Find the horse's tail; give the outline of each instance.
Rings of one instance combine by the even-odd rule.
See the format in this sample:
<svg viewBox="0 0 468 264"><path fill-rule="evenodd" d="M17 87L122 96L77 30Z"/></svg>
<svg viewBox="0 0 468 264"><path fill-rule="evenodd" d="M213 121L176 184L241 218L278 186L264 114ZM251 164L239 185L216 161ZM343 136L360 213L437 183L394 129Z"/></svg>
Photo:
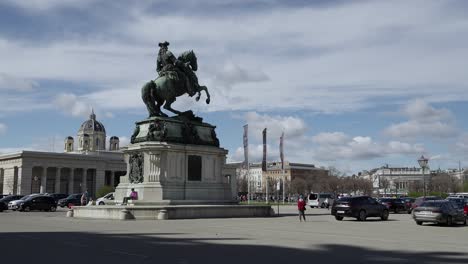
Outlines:
<svg viewBox="0 0 468 264"><path fill-rule="evenodd" d="M153 95L154 89L155 91L156 86L153 80L152 80L148 82L142 87L141 92L142 99L145 103L152 100L154 101Z"/></svg>
<svg viewBox="0 0 468 264"><path fill-rule="evenodd" d="M155 115L159 112L155 104L155 98L154 94L156 89L156 85L154 81L153 82L152 80L148 82L142 87L141 92L142 99L145 104L150 115L150 116L154 116Z"/></svg>

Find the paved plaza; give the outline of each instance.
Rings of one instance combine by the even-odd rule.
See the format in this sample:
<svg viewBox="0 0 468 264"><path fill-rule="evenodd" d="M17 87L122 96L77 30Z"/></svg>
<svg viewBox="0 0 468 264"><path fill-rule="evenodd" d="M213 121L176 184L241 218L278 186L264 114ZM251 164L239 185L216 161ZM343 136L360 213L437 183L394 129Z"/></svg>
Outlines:
<svg viewBox="0 0 468 264"><path fill-rule="evenodd" d="M281 216L268 218L167 220L163 221L120 221L77 219L65 217L66 211L62 209L54 213L40 212L30 212L26 213L7 211L0 214L0 247L2 251L2 263L163 263L262 263L437 263L468 263L468 226L458 226L450 227L431 225L417 226L408 214L391 214L389 222L371 218L364 222L359 222L353 219L346 219L341 222L335 220L326 209L307 209L307 222L299 222L294 206L281 206L280 210Z"/></svg>

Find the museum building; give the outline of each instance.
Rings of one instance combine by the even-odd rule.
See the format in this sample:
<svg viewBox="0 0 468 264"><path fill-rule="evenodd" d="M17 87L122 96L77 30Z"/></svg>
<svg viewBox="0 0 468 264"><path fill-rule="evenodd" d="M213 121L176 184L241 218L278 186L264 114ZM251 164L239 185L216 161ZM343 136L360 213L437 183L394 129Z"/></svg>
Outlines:
<svg viewBox="0 0 468 264"><path fill-rule="evenodd" d="M114 136L110 137L108 150L106 150L106 131L104 125L97 120L93 110L89 119L82 124L77 134L77 144L75 144L74 138L70 136L64 140L64 153L23 150L19 152L0 155L0 194L16 194L25 195L33 193L64 193L69 194L87 191L94 197L98 189L105 185L115 187L119 182L120 176L126 175L126 165L123 154L119 148L119 138Z"/></svg>

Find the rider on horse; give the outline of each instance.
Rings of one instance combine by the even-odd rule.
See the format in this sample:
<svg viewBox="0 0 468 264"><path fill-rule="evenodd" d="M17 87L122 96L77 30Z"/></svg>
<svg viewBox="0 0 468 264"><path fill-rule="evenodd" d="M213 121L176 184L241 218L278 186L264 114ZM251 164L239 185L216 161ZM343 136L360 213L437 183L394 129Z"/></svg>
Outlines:
<svg viewBox="0 0 468 264"><path fill-rule="evenodd" d="M187 93L192 96L197 92L194 88L199 86L197 77L190 67L188 62L184 63L176 58L171 51L168 50L169 43L167 41L159 43L160 51L159 49L157 60L157 71L160 77L163 76L167 76L171 78L177 79L183 77L185 81L187 89Z"/></svg>

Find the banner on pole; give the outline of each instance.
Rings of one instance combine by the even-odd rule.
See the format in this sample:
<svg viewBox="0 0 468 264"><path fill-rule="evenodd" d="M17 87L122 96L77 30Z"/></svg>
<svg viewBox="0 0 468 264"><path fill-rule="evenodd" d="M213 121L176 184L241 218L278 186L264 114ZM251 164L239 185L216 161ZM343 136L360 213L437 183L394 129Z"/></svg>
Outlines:
<svg viewBox="0 0 468 264"><path fill-rule="evenodd" d="M276 185L276 189L278 192L281 188L281 184L280 180L278 180Z"/></svg>
<svg viewBox="0 0 468 264"><path fill-rule="evenodd" d="M283 144L284 138L284 132L283 132L280 138L280 151L281 167L283 171L284 169L284 151L283 146L284 142Z"/></svg>
<svg viewBox="0 0 468 264"><path fill-rule="evenodd" d="M249 162L248 155L248 124L244 125L243 143L244 151L244 161L243 165L244 169L247 169L248 167Z"/></svg>
<svg viewBox="0 0 468 264"><path fill-rule="evenodd" d="M267 171L267 144L266 140L267 134L267 128L265 128L262 133L263 135L263 152L262 167L262 171Z"/></svg>

